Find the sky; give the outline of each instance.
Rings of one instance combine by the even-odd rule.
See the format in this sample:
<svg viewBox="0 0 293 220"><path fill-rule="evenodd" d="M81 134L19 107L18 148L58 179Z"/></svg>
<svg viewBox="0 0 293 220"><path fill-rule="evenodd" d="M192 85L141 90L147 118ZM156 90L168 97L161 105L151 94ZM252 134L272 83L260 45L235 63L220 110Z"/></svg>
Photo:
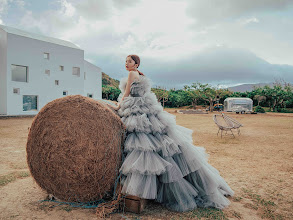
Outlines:
<svg viewBox="0 0 293 220"><path fill-rule="evenodd" d="M0 24L9 26L31 32L70 41L84 50L85 59L101 68L103 72L118 80L129 75L125 68L125 59L128 54L138 54L141 59L139 70L151 79L154 87L159 86L166 88L182 89L184 85L190 85L195 82L208 83L222 87L237 85L245 83L269 83L279 79L293 84L293 0L287 0L25 0L0 0Z"/></svg>

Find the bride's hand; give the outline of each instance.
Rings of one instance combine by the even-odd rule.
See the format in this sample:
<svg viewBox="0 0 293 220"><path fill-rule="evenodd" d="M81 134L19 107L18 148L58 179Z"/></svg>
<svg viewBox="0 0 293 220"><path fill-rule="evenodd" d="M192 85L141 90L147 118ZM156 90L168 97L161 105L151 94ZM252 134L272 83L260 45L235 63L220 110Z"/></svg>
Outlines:
<svg viewBox="0 0 293 220"><path fill-rule="evenodd" d="M120 107L120 105L114 106L110 104L106 103L108 104L106 105L112 109L117 111Z"/></svg>
<svg viewBox="0 0 293 220"><path fill-rule="evenodd" d="M113 107L117 112L120 108L120 103L115 107Z"/></svg>

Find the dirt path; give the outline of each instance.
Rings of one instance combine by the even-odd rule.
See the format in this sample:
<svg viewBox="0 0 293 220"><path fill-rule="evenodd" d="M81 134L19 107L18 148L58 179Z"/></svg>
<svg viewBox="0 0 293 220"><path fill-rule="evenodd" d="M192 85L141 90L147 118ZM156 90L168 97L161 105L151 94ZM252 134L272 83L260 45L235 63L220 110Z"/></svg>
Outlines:
<svg viewBox="0 0 293 220"><path fill-rule="evenodd" d="M240 135L233 139L228 136L221 138L216 136L217 128L212 119L212 114L202 115L182 114L174 113L174 109L165 109L175 115L178 124L194 130L193 137L195 145L205 147L210 156L209 160L210 164L217 168L228 183L235 192L235 197L229 198L231 205L224 210L200 209L184 213L175 213L167 210L159 204L150 203L142 214L121 213L111 215L112 219L201 219L293 219L293 187L293 114L280 114L272 113L252 115L241 115L231 114L235 119L244 124ZM0 119L0 219L96 219L94 209L73 208L65 205L59 206L55 203L49 202L39 202L48 196L39 188L30 175L26 162L26 153L25 148L28 130L33 119L29 118Z"/></svg>

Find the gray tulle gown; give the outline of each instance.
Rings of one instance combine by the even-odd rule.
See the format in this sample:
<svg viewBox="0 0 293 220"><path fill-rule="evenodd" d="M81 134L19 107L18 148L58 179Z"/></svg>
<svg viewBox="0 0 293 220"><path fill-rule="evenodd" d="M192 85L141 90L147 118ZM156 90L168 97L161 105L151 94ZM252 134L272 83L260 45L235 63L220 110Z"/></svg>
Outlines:
<svg viewBox="0 0 293 220"><path fill-rule="evenodd" d="M192 130L176 124L176 117L168 112L164 111L162 106L157 100L156 96L151 90L151 80L145 76L141 75L131 85L130 94L121 102L122 97L125 91L127 78L122 78L119 87L122 92L118 98L121 107L118 111L118 114L121 118L127 129L127 133L124 146L124 152L126 156L120 169L122 176L122 193L136 196L147 199L154 199L172 210L180 212L187 211L200 207L213 207L221 209L229 205L230 201L224 196L227 195L233 196L234 192L220 175L217 169L216 169L208 163L208 155L203 147L194 146L192 138Z"/></svg>

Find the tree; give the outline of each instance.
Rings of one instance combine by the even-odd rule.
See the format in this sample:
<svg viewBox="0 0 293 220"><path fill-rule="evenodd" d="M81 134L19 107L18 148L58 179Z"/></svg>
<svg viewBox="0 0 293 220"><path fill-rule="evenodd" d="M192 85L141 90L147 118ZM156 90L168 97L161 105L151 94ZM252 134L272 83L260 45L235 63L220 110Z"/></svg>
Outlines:
<svg viewBox="0 0 293 220"><path fill-rule="evenodd" d="M285 105L284 104L285 100L290 99L290 93L292 93L292 86L289 85L291 84L288 84L281 80L275 80L274 84L273 82L273 87L271 87L267 85L264 86L263 91L263 92L267 99L269 104L270 110L276 111L276 109L280 108ZM282 85L283 83L284 85L284 86Z"/></svg>
<svg viewBox="0 0 293 220"><path fill-rule="evenodd" d="M211 113L213 110L213 106L214 102L227 95L232 95L232 92L227 89L220 88L214 87L208 84L200 84L199 87L200 94L201 98L209 102L210 108Z"/></svg>
<svg viewBox="0 0 293 220"><path fill-rule="evenodd" d="M174 90L170 90L169 93L169 98L167 104L171 107L177 107L190 105L191 101L191 99L187 93L187 92L183 90L179 90L175 91Z"/></svg>
<svg viewBox="0 0 293 220"><path fill-rule="evenodd" d="M284 98L285 100L283 104L285 108L288 106L292 106L293 102L293 88L291 84L289 83L285 83L284 87L285 95L284 93L285 97Z"/></svg>
<svg viewBox="0 0 293 220"><path fill-rule="evenodd" d="M263 101L266 101L266 97L261 95L255 95L254 97L255 101L256 99L258 103L257 106L259 106L259 103Z"/></svg>
<svg viewBox="0 0 293 220"><path fill-rule="evenodd" d="M198 82L196 83L194 83L190 86L186 85L184 86L184 90L190 98L192 103L193 108L195 109L197 104L197 102L201 97L200 85L202 85Z"/></svg>
<svg viewBox="0 0 293 220"><path fill-rule="evenodd" d="M111 91L110 87L108 86L102 86L102 95L103 93L106 97L107 100Z"/></svg>
<svg viewBox="0 0 293 220"><path fill-rule="evenodd" d="M121 92L121 90L115 87L112 87L111 85L110 90L109 99L112 100L117 100L118 97Z"/></svg>
<svg viewBox="0 0 293 220"><path fill-rule="evenodd" d="M153 91L157 97L157 98L160 103L162 99L163 104L163 108L164 106L166 101L168 101L169 94L167 90L164 88L158 87L154 89L153 90Z"/></svg>
<svg viewBox="0 0 293 220"><path fill-rule="evenodd" d="M112 100L117 100L118 97L121 92L120 89L117 88L112 86L106 86L108 85L104 86L103 84L102 89L102 97L106 97L104 98Z"/></svg>

